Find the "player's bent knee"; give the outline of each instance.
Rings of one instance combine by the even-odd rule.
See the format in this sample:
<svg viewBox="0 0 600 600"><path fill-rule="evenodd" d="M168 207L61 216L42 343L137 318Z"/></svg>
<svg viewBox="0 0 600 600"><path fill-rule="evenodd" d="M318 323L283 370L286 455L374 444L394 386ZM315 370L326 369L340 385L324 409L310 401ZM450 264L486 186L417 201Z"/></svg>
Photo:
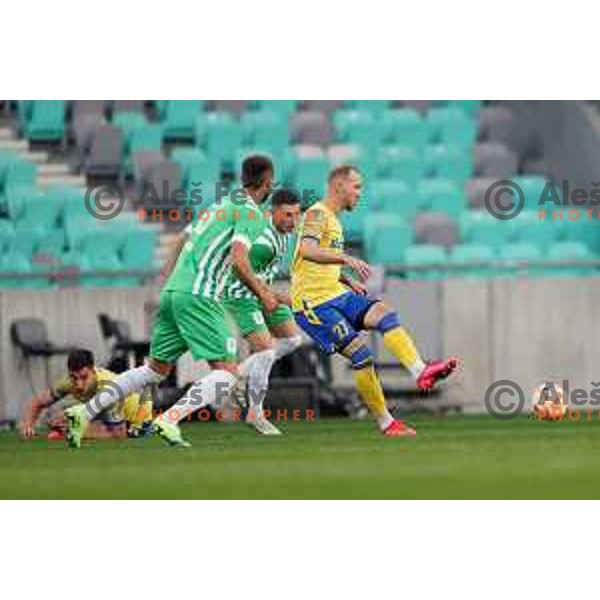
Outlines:
<svg viewBox="0 0 600 600"><path fill-rule="evenodd" d="M381 318L378 322L375 327L376 330L383 334L388 332L401 326L401 324L398 316L394 311L390 311Z"/></svg>

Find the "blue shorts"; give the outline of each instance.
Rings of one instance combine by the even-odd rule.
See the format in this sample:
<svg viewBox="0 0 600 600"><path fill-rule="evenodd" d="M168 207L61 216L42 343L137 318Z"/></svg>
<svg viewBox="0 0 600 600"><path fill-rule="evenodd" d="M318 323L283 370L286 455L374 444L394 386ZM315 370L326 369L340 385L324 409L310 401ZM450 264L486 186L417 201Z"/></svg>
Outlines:
<svg viewBox="0 0 600 600"><path fill-rule="evenodd" d="M357 337L359 331L364 329L364 317L368 311L379 299L369 297L355 292L349 291L315 307L305 304L305 309L294 313L295 321L303 331L327 354L333 354L341 350Z"/></svg>

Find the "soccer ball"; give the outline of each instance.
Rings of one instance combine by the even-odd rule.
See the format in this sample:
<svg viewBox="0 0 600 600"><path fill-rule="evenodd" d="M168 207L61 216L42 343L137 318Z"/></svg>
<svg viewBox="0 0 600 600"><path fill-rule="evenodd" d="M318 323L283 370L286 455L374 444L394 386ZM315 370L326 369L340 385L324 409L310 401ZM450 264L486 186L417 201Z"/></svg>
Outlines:
<svg viewBox="0 0 600 600"><path fill-rule="evenodd" d="M532 416L540 420L562 420L568 409L568 401L565 397L563 389L559 384L551 382L546 382L537 386L534 390L532 396Z"/></svg>

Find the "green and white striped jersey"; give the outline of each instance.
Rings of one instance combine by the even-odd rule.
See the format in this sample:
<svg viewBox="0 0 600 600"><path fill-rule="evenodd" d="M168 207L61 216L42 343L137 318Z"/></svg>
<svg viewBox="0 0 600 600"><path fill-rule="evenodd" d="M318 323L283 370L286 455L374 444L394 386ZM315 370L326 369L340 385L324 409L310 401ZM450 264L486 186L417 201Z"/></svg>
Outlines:
<svg viewBox="0 0 600 600"><path fill-rule="evenodd" d="M259 238L267 223L267 219L253 200L249 197L244 200L243 205L233 203L230 198L224 200L222 207L212 206L208 216L195 222L191 231L191 236L182 249L174 269L165 286L165 291L174 291L185 292L213 299L221 298L230 279L232 269L230 252L233 241L241 241L250 249L253 243Z"/></svg>
<svg viewBox="0 0 600 600"><path fill-rule="evenodd" d="M249 259L255 274L267 284L271 284L279 272L288 250L290 235L279 233L269 219L262 233L253 244L249 253ZM246 287L233 273L226 294L227 298L242 298L255 299L256 297L252 291Z"/></svg>

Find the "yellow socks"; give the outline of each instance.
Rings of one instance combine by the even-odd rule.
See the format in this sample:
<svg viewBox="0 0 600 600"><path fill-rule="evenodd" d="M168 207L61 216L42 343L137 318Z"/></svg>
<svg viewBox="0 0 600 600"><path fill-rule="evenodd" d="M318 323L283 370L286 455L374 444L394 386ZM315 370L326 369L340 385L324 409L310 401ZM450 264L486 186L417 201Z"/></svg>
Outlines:
<svg viewBox="0 0 600 600"><path fill-rule="evenodd" d="M418 352L412 339L406 330L402 327L397 327L383 334L383 339L385 347L411 372L416 379L425 365Z"/></svg>
<svg viewBox="0 0 600 600"><path fill-rule="evenodd" d="M368 366L360 369L353 370L356 385L359 393L371 413L376 419L381 429L386 429L393 420L393 418L390 414L387 409L383 392L380 382L372 364Z"/></svg>

